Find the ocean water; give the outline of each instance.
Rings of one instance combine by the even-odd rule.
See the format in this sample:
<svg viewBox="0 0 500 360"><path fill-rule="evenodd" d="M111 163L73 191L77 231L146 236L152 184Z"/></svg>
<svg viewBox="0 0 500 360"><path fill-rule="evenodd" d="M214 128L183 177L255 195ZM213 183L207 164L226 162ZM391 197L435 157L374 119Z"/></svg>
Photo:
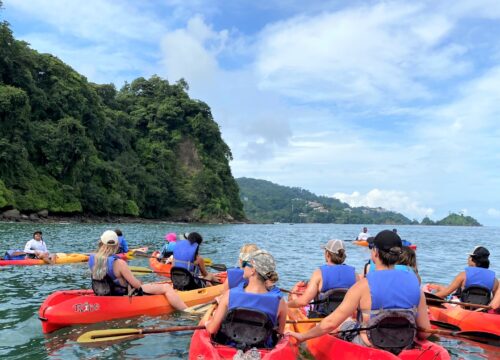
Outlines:
<svg viewBox="0 0 500 360"><path fill-rule="evenodd" d="M199 317L177 313L158 317L141 317L62 329L47 335L43 335L37 313L40 305L48 295L57 290L90 288L90 275L86 263L50 266L8 267L0 269L0 359L77 359L81 358L136 359L186 359L188 355L191 332L149 335L137 339L96 346L79 345L75 340L82 333L89 330L109 328L190 325L197 324ZM151 250L160 248L167 232L179 233L197 231L203 235L204 241L201 247L201 254L212 259L214 263L223 263L229 266L235 265L240 247L246 243L255 243L271 252L276 257L280 278L279 287L291 288L296 281L308 279L313 271L324 262L323 255L320 245L332 238L354 239L360 231L361 226L355 225L316 224L234 225L205 225L158 223L150 224L38 224L0 223L0 251L23 247L35 230L40 229L51 252L92 252L96 247L98 238L104 230L120 227L131 248L146 246ZM420 274L423 282L447 283L466 266L467 254L477 245L486 246L490 251L491 269L500 274L500 227L452 227L398 226L398 232L404 238L418 245L417 257ZM500 349L472 342L446 337L437 337L432 339L447 348L454 359L500 359ZM369 250L346 241L347 253L347 264L354 265L359 273L369 256ZM369 232L374 235L379 231L393 226L374 225L369 227ZM131 261L130 265L147 266L147 259L139 258ZM152 273L140 278L144 282L161 280Z"/></svg>

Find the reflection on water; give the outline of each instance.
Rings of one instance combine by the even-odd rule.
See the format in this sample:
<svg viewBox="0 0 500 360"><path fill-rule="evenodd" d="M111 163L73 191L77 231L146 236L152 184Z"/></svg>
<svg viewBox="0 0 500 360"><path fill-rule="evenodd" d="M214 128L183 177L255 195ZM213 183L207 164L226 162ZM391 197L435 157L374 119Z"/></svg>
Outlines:
<svg viewBox="0 0 500 360"><path fill-rule="evenodd" d="M192 325L198 322L198 318L177 313L160 317L143 317L62 329L46 336L42 334L37 312L40 305L47 296L56 290L90 288L89 273L86 263L50 266L12 267L0 269L0 357L12 359L39 358L61 359L76 358L187 359L191 332L149 335L131 340L92 346L82 346L75 342L79 335L90 330L129 327ZM277 260L281 287L290 288L298 280L308 279L313 271L325 261L319 246L331 238L352 239L359 233L361 226L355 225L305 224L249 225L196 225L159 223L155 224L30 224L0 223L0 251L15 248L23 248L26 241L30 239L34 230L41 229L50 250L57 252L80 252L87 253L94 250L100 235L105 229L121 228L131 248L149 246L150 250L158 248L164 243L164 235L169 232L179 233L197 231L205 237L200 252L215 262L231 266L235 264L242 244L252 242L270 251ZM499 248L500 228L494 227L470 228L448 227L401 226L397 228L402 237L417 244L417 252L419 269L423 282L448 282L466 266L467 253L479 244L490 248L492 269L500 273L500 252ZM433 338L447 348L455 359L471 359L500 358L498 349L471 342L449 338ZM347 262L356 267L359 273L369 256L369 250L346 241L348 257ZM370 234L374 234L390 226L377 225L369 227ZM147 259L139 258L132 261L132 265L147 266ZM153 275L141 276L143 282L159 280Z"/></svg>

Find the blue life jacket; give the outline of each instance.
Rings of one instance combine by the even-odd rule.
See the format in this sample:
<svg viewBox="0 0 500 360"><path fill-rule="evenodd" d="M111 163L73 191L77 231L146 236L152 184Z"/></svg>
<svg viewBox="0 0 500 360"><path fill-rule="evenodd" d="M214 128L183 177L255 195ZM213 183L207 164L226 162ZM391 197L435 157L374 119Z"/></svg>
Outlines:
<svg viewBox="0 0 500 360"><path fill-rule="evenodd" d="M390 270L370 271L366 277L370 288L371 304L371 310L406 309L416 309L419 304L421 295L420 284L415 274L411 272L401 271L392 269Z"/></svg>
<svg viewBox="0 0 500 360"><path fill-rule="evenodd" d="M466 277L465 281L464 290L471 286L481 286L486 288L492 291L494 286L496 276L494 271L485 268L475 267L465 267L465 277Z"/></svg>
<svg viewBox="0 0 500 360"><path fill-rule="evenodd" d="M402 271L411 272L415 273L414 269L409 266L405 265L398 264L394 265L394 270L398 270ZM376 271L376 267L374 263L371 260L370 263L370 272L372 271Z"/></svg>
<svg viewBox="0 0 500 360"><path fill-rule="evenodd" d="M280 298L275 291L260 294L245 292L244 288L244 284L241 284L234 288L230 289L228 311L237 308L243 308L260 311L266 314L273 324L273 326L277 326L278 322L278 313Z"/></svg>
<svg viewBox="0 0 500 360"><path fill-rule="evenodd" d="M118 235L119 244L119 248L117 252L118 253L124 253L128 252L128 245L123 235L119 236Z"/></svg>
<svg viewBox="0 0 500 360"><path fill-rule="evenodd" d="M107 270L106 275L112 280L114 284L118 286L123 287L123 286L119 281L116 276L113 269L113 265L116 260L120 258L116 255L112 255L108 257L107 262ZM88 263L91 273L93 270L93 268L95 264L95 254L91 254L89 257L89 261Z"/></svg>
<svg viewBox="0 0 500 360"><path fill-rule="evenodd" d="M400 240L402 241L402 245L404 246L408 246L412 245L412 243L406 240Z"/></svg>
<svg viewBox="0 0 500 360"><path fill-rule="evenodd" d="M355 268L348 265L343 264L341 265L324 265L320 267L322 278L322 283L321 294L331 289L350 288L356 281Z"/></svg>
<svg viewBox="0 0 500 360"><path fill-rule="evenodd" d="M25 255L23 250L7 250L4 255L4 260L21 260L25 259ZM17 252L21 252L23 254L19 255L13 255L11 254L15 253Z"/></svg>
<svg viewBox="0 0 500 360"><path fill-rule="evenodd" d="M187 240L182 240L177 242L173 252L174 261L173 262L173 266L178 267L185 268L193 274L198 272L198 267L194 265L195 257L198 247L198 243L192 243Z"/></svg>
<svg viewBox="0 0 500 360"><path fill-rule="evenodd" d="M243 277L244 270L240 268L231 268L227 269L227 277L229 288L230 289L234 288L235 287L244 282L247 282Z"/></svg>

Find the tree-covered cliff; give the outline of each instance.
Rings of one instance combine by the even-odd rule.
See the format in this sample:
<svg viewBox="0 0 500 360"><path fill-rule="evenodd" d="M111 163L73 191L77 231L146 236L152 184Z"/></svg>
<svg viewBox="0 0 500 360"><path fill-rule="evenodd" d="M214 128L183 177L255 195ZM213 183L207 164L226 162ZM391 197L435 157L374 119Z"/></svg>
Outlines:
<svg viewBox="0 0 500 360"><path fill-rule="evenodd" d="M188 97L186 84L182 79L174 84L155 76L148 79L138 78L118 91L112 84L100 85L94 84L52 55L38 53L22 41L15 40L7 23L3 22L0 26L0 211L15 208L27 213L45 209L58 214L128 215L152 218L173 218L195 220L210 220L243 219L244 215L236 184L228 163L231 158L231 151L221 138L219 127L212 117L209 105Z"/></svg>

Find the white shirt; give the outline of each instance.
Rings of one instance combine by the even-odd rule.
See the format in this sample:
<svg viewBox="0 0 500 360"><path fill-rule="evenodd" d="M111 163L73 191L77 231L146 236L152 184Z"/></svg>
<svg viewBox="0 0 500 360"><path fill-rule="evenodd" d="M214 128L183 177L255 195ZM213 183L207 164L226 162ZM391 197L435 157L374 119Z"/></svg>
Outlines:
<svg viewBox="0 0 500 360"><path fill-rule="evenodd" d="M367 232L368 233L362 232L358 235L357 240L367 240L370 236L371 235Z"/></svg>
<svg viewBox="0 0 500 360"><path fill-rule="evenodd" d="M46 252L48 252L45 242L42 240L38 241L34 239L32 239L26 243L24 250L25 253L35 254L35 251Z"/></svg>

